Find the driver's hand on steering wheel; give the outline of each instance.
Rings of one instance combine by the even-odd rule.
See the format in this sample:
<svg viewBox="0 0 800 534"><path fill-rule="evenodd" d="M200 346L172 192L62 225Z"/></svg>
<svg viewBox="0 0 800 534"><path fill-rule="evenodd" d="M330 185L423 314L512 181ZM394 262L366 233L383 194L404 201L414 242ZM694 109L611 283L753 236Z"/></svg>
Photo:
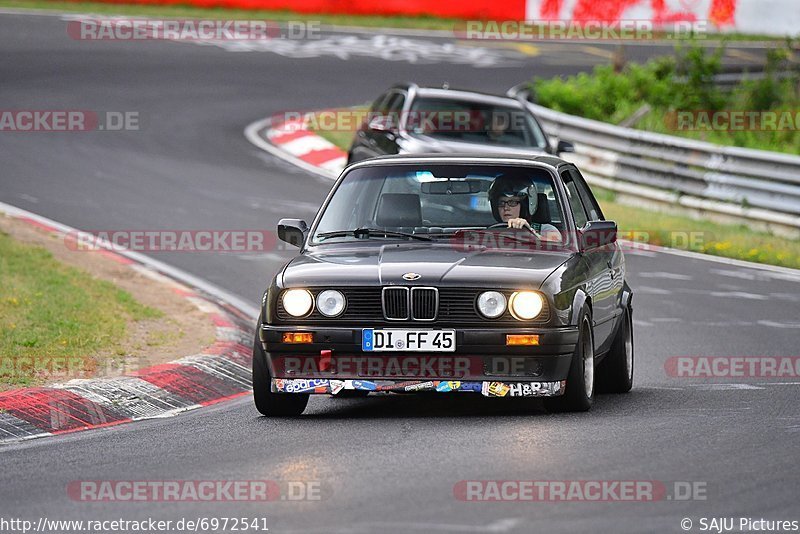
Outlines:
<svg viewBox="0 0 800 534"><path fill-rule="evenodd" d="M542 238L530 225L526 219L522 218L512 218L507 221L509 228L521 229L526 228L531 232L538 238Z"/></svg>
<svg viewBox="0 0 800 534"><path fill-rule="evenodd" d="M509 228L513 228L518 229L527 228L533 231L529 223L523 218L512 218L507 221Z"/></svg>

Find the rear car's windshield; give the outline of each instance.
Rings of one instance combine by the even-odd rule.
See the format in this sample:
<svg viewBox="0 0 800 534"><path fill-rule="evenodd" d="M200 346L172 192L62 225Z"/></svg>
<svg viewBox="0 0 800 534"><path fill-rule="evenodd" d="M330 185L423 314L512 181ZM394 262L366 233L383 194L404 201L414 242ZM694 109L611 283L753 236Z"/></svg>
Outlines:
<svg viewBox="0 0 800 534"><path fill-rule="evenodd" d="M497 208L498 200L494 200L495 210L489 195L491 185L497 178L511 184L529 194L536 207L523 214L535 230L556 230L547 239L561 244L565 226L561 206L557 199L552 176L546 169L525 166L425 165L398 164L373 166L355 169L348 173L336 189L320 216L311 241L314 244L353 240L366 237L346 233L359 229L377 229L414 235L437 240L465 230L486 230L493 226L506 226Z"/></svg>
<svg viewBox="0 0 800 534"><path fill-rule="evenodd" d="M545 149L547 145L546 138L537 124L526 110L520 108L462 100L426 97L421 97L414 100L408 118L406 129L413 134L422 134L439 139L513 147L519 147Z"/></svg>

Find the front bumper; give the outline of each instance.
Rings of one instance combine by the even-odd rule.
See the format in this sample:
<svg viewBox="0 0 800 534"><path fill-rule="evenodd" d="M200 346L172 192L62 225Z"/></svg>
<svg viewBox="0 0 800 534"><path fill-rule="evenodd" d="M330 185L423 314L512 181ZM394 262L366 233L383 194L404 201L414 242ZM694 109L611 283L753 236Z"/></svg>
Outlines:
<svg viewBox="0 0 800 534"><path fill-rule="evenodd" d="M527 381L516 382L484 381L400 380L348 380L326 379L293 379L273 378L271 386L272 393L329 394L336 395L343 391L352 390L370 392L403 393L416 392L433 392L442 393L465 392L479 393L488 397L548 397L562 395L566 385L566 380L553 382Z"/></svg>
<svg viewBox="0 0 800 534"><path fill-rule="evenodd" d="M356 390L402 392L417 391L464 391L479 392L487 396L550 396L562 394L578 335L577 328L456 328L456 351L428 353L412 352L362 352L362 328L313 326L283 326L261 324L259 337L264 348L270 373L273 378L272 391L279 393L335 393L349 389ZM539 336L539 344L534 346L509 346L505 344L507 334L535 334ZM285 332L309 332L314 342L306 344L289 344L281 342ZM435 325L426 325L419 328L437 330Z"/></svg>

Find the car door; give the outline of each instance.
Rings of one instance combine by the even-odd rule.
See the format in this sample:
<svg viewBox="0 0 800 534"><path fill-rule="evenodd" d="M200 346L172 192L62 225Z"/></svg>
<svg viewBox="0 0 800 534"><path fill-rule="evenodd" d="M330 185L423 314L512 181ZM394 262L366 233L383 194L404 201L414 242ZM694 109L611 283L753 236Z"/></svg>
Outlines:
<svg viewBox="0 0 800 534"><path fill-rule="evenodd" d="M614 255L613 249L614 245L590 250L583 253L583 257L587 264L588 277L587 284L587 292L592 300L593 319L596 351L602 353L609 349L616 313L616 303L619 297L612 274ZM580 174L574 167L568 167L560 173L566 190L571 211L578 231L584 230L590 221L603 220L603 215Z"/></svg>

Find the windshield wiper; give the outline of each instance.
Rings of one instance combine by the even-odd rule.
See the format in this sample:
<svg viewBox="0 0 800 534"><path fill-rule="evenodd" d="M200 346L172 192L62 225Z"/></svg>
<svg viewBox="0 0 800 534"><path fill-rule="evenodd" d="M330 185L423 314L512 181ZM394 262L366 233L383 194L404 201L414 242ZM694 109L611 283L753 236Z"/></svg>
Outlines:
<svg viewBox="0 0 800 534"><path fill-rule="evenodd" d="M358 238L385 237L389 238L398 237L423 241L431 241L431 238L419 235L408 233L391 231L379 229L363 227L352 230L345 230L325 232L316 235L317 239L323 240L329 238L352 236Z"/></svg>

